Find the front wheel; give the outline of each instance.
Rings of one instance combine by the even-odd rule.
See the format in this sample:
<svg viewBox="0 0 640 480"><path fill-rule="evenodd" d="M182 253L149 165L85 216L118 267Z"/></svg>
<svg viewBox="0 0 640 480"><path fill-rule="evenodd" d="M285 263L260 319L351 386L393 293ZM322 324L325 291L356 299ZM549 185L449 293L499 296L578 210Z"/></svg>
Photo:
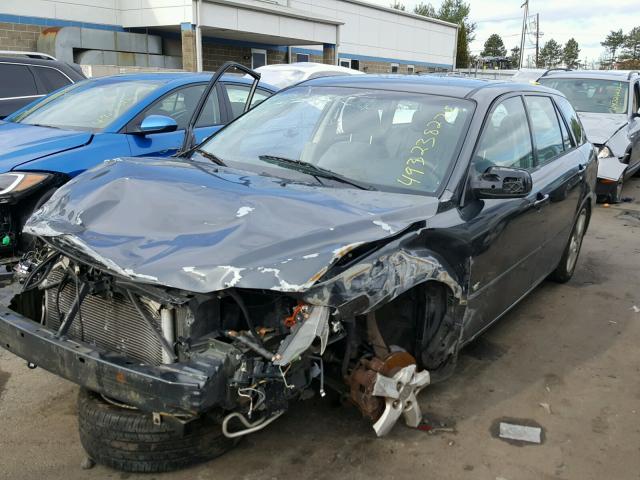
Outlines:
<svg viewBox="0 0 640 480"><path fill-rule="evenodd" d="M118 470L129 472L157 473L175 470L213 459L235 446L237 440L223 436L221 426L209 417L205 416L188 424L185 432L178 432L165 422L158 424L154 422L151 414L107 400L97 393L81 388L78 399L78 415L80 438L82 444L89 457L96 462Z"/></svg>
<svg viewBox="0 0 640 480"><path fill-rule="evenodd" d="M577 262L588 221L588 212L586 207L583 207L579 213L568 242L558 265L549 278L559 283L564 283L568 281L572 278Z"/></svg>
<svg viewBox="0 0 640 480"><path fill-rule="evenodd" d="M623 180L624 179L620 178L613 189L612 190L609 196L610 203L615 204L622 202Z"/></svg>

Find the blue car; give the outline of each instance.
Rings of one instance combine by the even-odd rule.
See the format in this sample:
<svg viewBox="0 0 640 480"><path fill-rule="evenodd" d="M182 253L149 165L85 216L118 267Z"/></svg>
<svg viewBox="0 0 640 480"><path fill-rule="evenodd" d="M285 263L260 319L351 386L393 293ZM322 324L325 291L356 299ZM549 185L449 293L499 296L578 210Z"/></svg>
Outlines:
<svg viewBox="0 0 640 480"><path fill-rule="evenodd" d="M211 74L174 72L119 75L86 80L62 89L21 109L0 122L0 230L0 256L14 257L29 247L27 238L21 239L22 226L30 214L48 199L57 188L75 176L107 159L125 156L171 156L187 144L197 144L254 105L271 95L277 89L267 85L254 86L252 79L239 76ZM185 142L185 131L189 132L189 142ZM205 91L210 92L204 100Z"/></svg>

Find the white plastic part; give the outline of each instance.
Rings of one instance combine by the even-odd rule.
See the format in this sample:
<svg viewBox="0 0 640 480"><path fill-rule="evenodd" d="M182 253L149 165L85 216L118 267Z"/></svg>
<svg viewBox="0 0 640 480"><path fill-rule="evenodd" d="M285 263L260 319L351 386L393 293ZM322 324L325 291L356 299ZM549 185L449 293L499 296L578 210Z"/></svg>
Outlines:
<svg viewBox="0 0 640 480"><path fill-rule="evenodd" d="M416 373L416 365L412 364L401 369L391 378L378 374L372 395L385 397L385 408L380 418L374 423L373 428L379 438L388 434L399 419L402 414L408 427L416 428L422 420L422 415L417 398L419 391L430 383L430 377L429 372L425 370Z"/></svg>
<svg viewBox="0 0 640 480"><path fill-rule="evenodd" d="M175 340L175 336L174 313L173 309L168 309L164 308L160 310L161 320L161 329L163 337L164 337L169 345L173 345ZM162 355L163 363L172 363L172 359L167 352L163 349Z"/></svg>

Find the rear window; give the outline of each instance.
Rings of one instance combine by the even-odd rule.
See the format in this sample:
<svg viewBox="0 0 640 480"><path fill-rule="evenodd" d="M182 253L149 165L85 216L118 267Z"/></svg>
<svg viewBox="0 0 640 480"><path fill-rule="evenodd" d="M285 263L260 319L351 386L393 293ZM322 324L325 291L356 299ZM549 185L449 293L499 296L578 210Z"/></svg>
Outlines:
<svg viewBox="0 0 640 480"><path fill-rule="evenodd" d="M36 84L32 73L26 65L8 64L0 63L0 98L27 96L38 95Z"/></svg>

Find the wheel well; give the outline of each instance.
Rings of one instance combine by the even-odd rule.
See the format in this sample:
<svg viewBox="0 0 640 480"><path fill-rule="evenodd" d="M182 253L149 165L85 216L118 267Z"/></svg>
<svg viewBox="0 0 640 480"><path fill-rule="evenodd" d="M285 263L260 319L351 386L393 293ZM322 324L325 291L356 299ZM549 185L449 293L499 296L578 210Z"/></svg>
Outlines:
<svg viewBox="0 0 640 480"><path fill-rule="evenodd" d="M459 302L449 286L439 281L428 281L411 288L374 312L376 325L387 348L396 345L406 350L415 357L420 367L433 371L442 370L457 354L460 337L459 322L455 321Z"/></svg>

